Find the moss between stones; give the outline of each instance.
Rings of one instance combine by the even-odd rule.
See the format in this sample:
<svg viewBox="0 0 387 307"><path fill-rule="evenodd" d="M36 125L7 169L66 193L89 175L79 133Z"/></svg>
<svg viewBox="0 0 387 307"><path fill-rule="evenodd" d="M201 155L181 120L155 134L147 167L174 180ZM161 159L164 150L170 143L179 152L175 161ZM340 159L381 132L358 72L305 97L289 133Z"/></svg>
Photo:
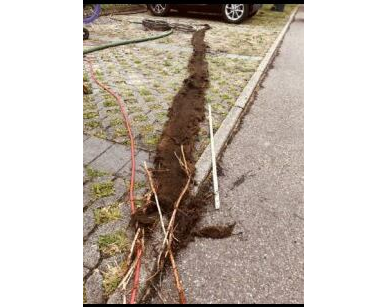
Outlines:
<svg viewBox="0 0 387 307"><path fill-rule="evenodd" d="M155 100L155 98L151 96L145 96L144 100L147 102L154 102Z"/></svg>
<svg viewBox="0 0 387 307"><path fill-rule="evenodd" d="M140 133L144 135L152 133L154 129L154 126L152 125L147 125L140 127Z"/></svg>
<svg viewBox="0 0 387 307"><path fill-rule="evenodd" d="M92 119L98 117L98 113L93 111L89 112L84 112L83 114L83 118L86 119Z"/></svg>
<svg viewBox="0 0 387 307"><path fill-rule="evenodd" d="M127 136L128 134L127 130L125 129L127 128L116 128L115 131L115 137L120 137Z"/></svg>
<svg viewBox="0 0 387 307"><path fill-rule="evenodd" d="M115 233L106 235L100 236L98 240L98 243L100 250L104 255L109 256L113 256L119 253L121 253L127 251L129 247L129 242L127 236L124 231L123 232L122 230Z"/></svg>
<svg viewBox="0 0 387 307"><path fill-rule="evenodd" d="M122 120L123 119L117 118L115 119L114 119L110 121L110 125L114 127L117 126L122 125L124 124Z"/></svg>
<svg viewBox="0 0 387 307"><path fill-rule="evenodd" d="M117 105L118 104L114 101L110 100L106 100L104 103L104 107L116 107Z"/></svg>
<svg viewBox="0 0 387 307"><path fill-rule="evenodd" d="M141 114L142 115L138 115L134 117L134 121L137 122L143 122L147 120L149 118L145 115Z"/></svg>
<svg viewBox="0 0 387 307"><path fill-rule="evenodd" d="M98 121L92 120L93 121L85 122L85 126L89 128L94 129L100 127L100 123Z"/></svg>
<svg viewBox="0 0 387 307"><path fill-rule="evenodd" d="M125 274L127 270L127 265L124 261L121 265L112 266L108 266L108 268L107 272L102 272L103 278L103 283L104 291L106 296L110 296L116 290Z"/></svg>
<svg viewBox="0 0 387 307"><path fill-rule="evenodd" d="M106 139L106 134L105 132L101 130L102 131L98 131L93 134L95 137L103 139Z"/></svg>
<svg viewBox="0 0 387 307"><path fill-rule="evenodd" d="M109 182L96 183L92 185L92 191L95 198L96 199L98 199L114 195L115 191L113 182L109 181Z"/></svg>
<svg viewBox="0 0 387 307"><path fill-rule="evenodd" d="M140 91L139 91L142 96L146 96L151 95L151 93L148 89L144 88L141 88Z"/></svg>
<svg viewBox="0 0 387 307"><path fill-rule="evenodd" d="M144 143L147 145L153 146L157 145L159 141L159 137L154 135L147 135L144 140Z"/></svg>
<svg viewBox="0 0 387 307"><path fill-rule="evenodd" d="M105 224L113 221L118 220L122 217L118 202L113 204L107 207L101 208L94 210L94 214L95 220L97 225Z"/></svg>
<svg viewBox="0 0 387 307"><path fill-rule="evenodd" d="M90 167L86 167L86 172L87 176L91 179L102 177L107 175L107 173L105 172L100 171L92 168Z"/></svg>

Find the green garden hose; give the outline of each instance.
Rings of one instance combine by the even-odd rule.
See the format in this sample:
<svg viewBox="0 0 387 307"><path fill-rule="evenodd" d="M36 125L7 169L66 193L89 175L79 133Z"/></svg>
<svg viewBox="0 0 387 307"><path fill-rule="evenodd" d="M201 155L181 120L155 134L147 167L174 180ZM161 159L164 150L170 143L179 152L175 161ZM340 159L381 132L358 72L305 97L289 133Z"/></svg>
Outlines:
<svg viewBox="0 0 387 307"><path fill-rule="evenodd" d="M173 33L173 32L172 28L171 30L163 33L161 35L144 38L130 40L122 41L117 42L99 46L85 50L83 51L83 55L89 54L94 52L103 50L109 48L125 45L136 43L144 42L158 39L169 36Z"/></svg>

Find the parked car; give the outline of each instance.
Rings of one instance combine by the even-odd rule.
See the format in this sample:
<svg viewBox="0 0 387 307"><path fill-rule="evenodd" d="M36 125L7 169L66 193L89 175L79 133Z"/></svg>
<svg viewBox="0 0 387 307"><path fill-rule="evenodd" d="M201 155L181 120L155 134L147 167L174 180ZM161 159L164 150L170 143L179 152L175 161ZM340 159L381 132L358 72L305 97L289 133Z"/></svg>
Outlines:
<svg viewBox="0 0 387 307"><path fill-rule="evenodd" d="M180 12L185 12L189 11L198 12L212 12L221 14L224 20L229 23L235 23L235 24L243 22L247 18L251 16L255 15L262 6L262 4L147 4L148 8L154 16L167 16L171 10L177 10Z"/></svg>

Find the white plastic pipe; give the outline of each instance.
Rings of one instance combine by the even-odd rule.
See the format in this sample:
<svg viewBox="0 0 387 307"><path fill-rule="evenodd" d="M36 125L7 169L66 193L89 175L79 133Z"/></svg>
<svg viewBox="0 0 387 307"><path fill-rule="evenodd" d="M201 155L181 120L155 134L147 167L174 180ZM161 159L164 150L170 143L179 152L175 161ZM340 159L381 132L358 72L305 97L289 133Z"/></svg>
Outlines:
<svg viewBox="0 0 387 307"><path fill-rule="evenodd" d="M209 115L210 136L211 148L212 163L213 179L214 192L215 202L215 209L219 210L220 208L220 202L219 191L218 182L217 169L215 152L214 141L213 131L212 116L212 111L210 103L209 105L208 103Z"/></svg>

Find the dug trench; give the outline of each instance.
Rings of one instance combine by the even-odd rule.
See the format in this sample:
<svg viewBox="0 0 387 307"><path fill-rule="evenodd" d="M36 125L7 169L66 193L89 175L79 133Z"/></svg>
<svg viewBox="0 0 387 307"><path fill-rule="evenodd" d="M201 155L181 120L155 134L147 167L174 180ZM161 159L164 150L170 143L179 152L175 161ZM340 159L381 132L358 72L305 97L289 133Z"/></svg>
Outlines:
<svg viewBox="0 0 387 307"><path fill-rule="evenodd" d="M183 159L181 147L184 151L184 157L187 163L192 179L195 173L195 162L193 156L196 141L199 131L199 125L205 118L205 94L209 84L208 64L205 58L207 46L204 41L205 33L210 27L194 32L191 42L193 47L193 53L188 64L189 77L185 79L181 88L174 98L168 114L168 120L164 126L160 140L157 147L152 173L157 187L157 194L163 214L169 217L174 209L174 205L187 182L188 177L180 163ZM176 217L176 225L175 236L181 243L186 241L188 232L199 218L201 209L204 204L197 198L192 198L188 190L181 201L181 205ZM144 226L150 226L158 221L157 207L153 203L137 211L132 217L132 222L138 222Z"/></svg>
<svg viewBox="0 0 387 307"><path fill-rule="evenodd" d="M209 85L209 73L206 58L207 46L204 40L206 31L211 28L206 25L203 29L196 31L191 40L193 52L188 64L189 77L185 79L181 88L174 98L173 102L168 114L168 120L164 127L157 149L152 172L162 213L165 218L170 219L178 199L182 196L179 208L176 214L173 235L174 239L171 245L172 252L176 255L180 249L185 248L195 236L219 239L231 236L235 225L207 227L201 230L196 230L195 226L199 221L208 201L210 193L203 191L195 196L191 194L192 182L189 178L194 178L196 162L194 158L195 144L198 137L200 123L205 119L205 95ZM153 200L148 205L136 211L132 218L133 223L138 224L147 229L147 237L151 237L155 228L160 227L157 208ZM152 288L152 281L163 272L155 268L153 278L147 282L145 294L142 296L141 303L149 302L155 294ZM183 159L187 162L188 173L182 166ZM189 189L183 193L188 180L190 180ZM169 267L167 262L164 270Z"/></svg>

